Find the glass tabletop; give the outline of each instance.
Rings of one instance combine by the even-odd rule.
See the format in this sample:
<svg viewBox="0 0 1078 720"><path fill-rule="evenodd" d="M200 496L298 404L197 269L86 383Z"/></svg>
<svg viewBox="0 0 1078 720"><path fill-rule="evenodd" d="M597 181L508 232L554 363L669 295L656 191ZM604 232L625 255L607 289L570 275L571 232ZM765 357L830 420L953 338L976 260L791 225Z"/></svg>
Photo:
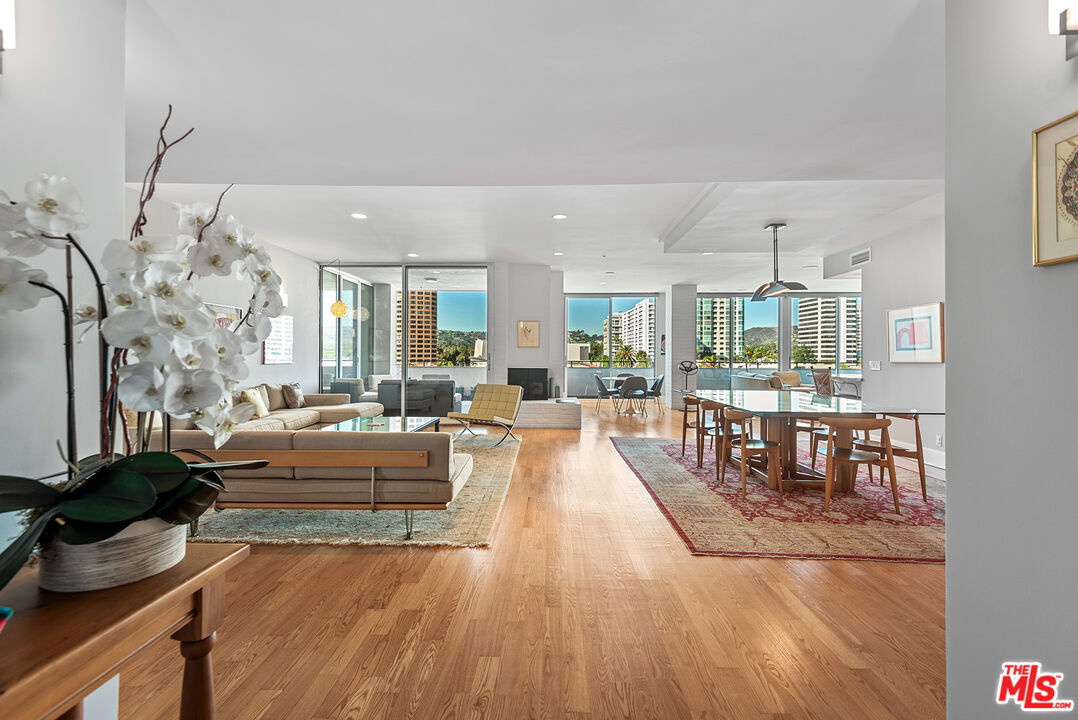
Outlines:
<svg viewBox="0 0 1078 720"><path fill-rule="evenodd" d="M868 402L859 399L834 396L828 397L809 392L778 390L698 390L690 393L699 399L719 402L758 415L821 416L825 415L896 414L944 415L944 412Z"/></svg>
<svg viewBox="0 0 1078 720"><path fill-rule="evenodd" d="M406 418L396 417L380 417L359 417L346 420L335 424L320 428L324 431L369 432L417 432L437 423L442 418L434 417L411 416Z"/></svg>

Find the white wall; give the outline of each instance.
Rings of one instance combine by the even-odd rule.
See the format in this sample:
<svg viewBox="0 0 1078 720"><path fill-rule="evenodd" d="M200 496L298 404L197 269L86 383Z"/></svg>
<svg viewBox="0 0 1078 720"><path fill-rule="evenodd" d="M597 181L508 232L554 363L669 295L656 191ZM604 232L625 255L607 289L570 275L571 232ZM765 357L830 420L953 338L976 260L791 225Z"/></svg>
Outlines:
<svg viewBox="0 0 1078 720"><path fill-rule="evenodd" d="M22 185L42 172L68 176L79 189L85 203L89 227L80 235L91 256L97 258L107 241L123 233L124 123L124 47L125 3L121 0L42 0L17 3L18 50L5 52L0 83L0 188L15 198L23 197ZM34 310L0 317L0 472L38 477L61 468L54 440L65 437L65 398L61 322L56 300L46 300ZM88 455L97 449L96 416L96 343L78 348L79 453ZM116 717L116 682L102 688L88 707L87 717ZM29 259L34 266L46 269L55 283L64 283L60 252ZM13 513L0 515L0 544L6 545L17 529ZM75 290L77 300L90 293L92 286L80 271Z"/></svg>
<svg viewBox="0 0 1078 720"><path fill-rule="evenodd" d="M695 390L697 377L684 375L676 370L682 361L696 361L696 316L697 286L693 284L670 285L666 293L664 312L664 324L667 337L667 354L665 359L660 358L667 379L664 385L664 402L671 408L684 409L683 394L674 391L677 389Z"/></svg>
<svg viewBox="0 0 1078 720"><path fill-rule="evenodd" d="M1078 261L1040 269L1031 266L1031 130L1078 110L1078 61L1064 62L1064 39L1047 35L1047 3L1023 0L948 0L947 9L946 258L948 353L947 373L948 425L947 704L951 718L1014 718L1022 714L1013 706L997 706L994 697L1003 661L1040 660L1048 671L1064 673L1061 697L1078 699L1078 624L1073 617L1078 588L1074 570L1078 531L1073 515L1078 499L1074 453L1078 391L1072 381L1077 356Z"/></svg>
<svg viewBox="0 0 1078 720"><path fill-rule="evenodd" d="M945 293L944 228L942 218L908 228L900 233L872 243L872 261L862 267L862 398L869 403L913 408L928 412L945 410L945 364L891 364L888 359L886 312L891 309L940 301L944 302L945 328L949 329ZM924 415L920 422L926 461L939 467L945 467L945 417ZM912 446L914 442L912 421L895 420L891 438L899 444ZM869 369L869 361L879 361L881 369L876 371ZM943 446L936 447L936 435L943 436ZM849 250L838 255L848 260Z"/></svg>
<svg viewBox="0 0 1078 720"><path fill-rule="evenodd" d="M493 275L493 294L489 306L489 358L488 383L502 383L506 382L506 372L508 367L545 367L556 384L563 385L565 344L564 312L561 271L553 271L547 265L496 263L489 268ZM517 348L517 322L536 319L540 324L540 342L537 348Z"/></svg>

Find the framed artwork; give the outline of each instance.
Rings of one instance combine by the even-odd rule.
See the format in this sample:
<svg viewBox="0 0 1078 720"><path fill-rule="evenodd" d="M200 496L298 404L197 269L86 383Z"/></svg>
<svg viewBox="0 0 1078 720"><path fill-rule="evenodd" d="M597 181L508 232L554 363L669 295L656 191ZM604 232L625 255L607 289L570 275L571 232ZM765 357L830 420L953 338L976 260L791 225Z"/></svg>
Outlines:
<svg viewBox="0 0 1078 720"><path fill-rule="evenodd" d="M242 316L241 308L230 306L206 303L206 307L214 314L216 323L223 328L227 330L232 330L240 320Z"/></svg>
<svg viewBox="0 0 1078 720"><path fill-rule="evenodd" d="M1074 113L1033 131L1033 260L1035 266L1045 266L1078 259L1078 113Z"/></svg>
<svg viewBox="0 0 1078 720"><path fill-rule="evenodd" d="M519 348L538 348L540 345L539 331L540 327L539 321L519 321L517 327L518 333L517 340Z"/></svg>
<svg viewBox="0 0 1078 720"><path fill-rule="evenodd" d="M262 345L263 352L262 364L291 364L293 360L293 315L282 315L276 318L271 318L271 332Z"/></svg>
<svg viewBox="0 0 1078 720"><path fill-rule="evenodd" d="M887 311L889 358L890 363L943 363L945 359L945 347L943 303L937 302L924 305L891 310Z"/></svg>

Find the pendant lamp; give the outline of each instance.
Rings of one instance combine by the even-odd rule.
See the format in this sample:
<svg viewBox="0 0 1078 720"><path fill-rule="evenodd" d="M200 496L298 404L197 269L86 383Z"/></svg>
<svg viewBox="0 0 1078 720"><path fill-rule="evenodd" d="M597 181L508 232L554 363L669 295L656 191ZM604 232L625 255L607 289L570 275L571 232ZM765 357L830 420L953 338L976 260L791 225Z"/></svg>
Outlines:
<svg viewBox="0 0 1078 720"><path fill-rule="evenodd" d="M339 319L344 317L348 312L348 306L342 301L340 288L341 286L341 264L340 259L338 259L337 292L337 299L330 307L330 312L334 317Z"/></svg>
<svg viewBox="0 0 1078 720"><path fill-rule="evenodd" d="M755 292L751 299L752 302L764 301L772 297L776 297L792 290L807 290L806 286L801 283L793 281L779 281L778 252L778 229L786 227L785 223L775 222L764 227L773 231L773 261L774 277L773 281L761 285Z"/></svg>

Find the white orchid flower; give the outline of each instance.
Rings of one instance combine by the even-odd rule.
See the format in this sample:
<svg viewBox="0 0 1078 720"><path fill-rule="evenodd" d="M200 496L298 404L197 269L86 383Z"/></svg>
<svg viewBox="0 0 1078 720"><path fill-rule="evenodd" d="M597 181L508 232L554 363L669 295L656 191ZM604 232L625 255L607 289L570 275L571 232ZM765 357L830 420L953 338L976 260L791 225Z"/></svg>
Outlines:
<svg viewBox="0 0 1078 720"><path fill-rule="evenodd" d="M84 302L75 306L72 314L73 324L77 326L89 323L96 322L98 318L98 309L95 303L91 302Z"/></svg>
<svg viewBox="0 0 1078 720"><path fill-rule="evenodd" d="M162 330L167 335L185 338L189 340L197 340L205 338L211 331L215 325L213 317L201 302L183 302L178 298L176 302L165 302L151 299L155 319Z"/></svg>
<svg viewBox="0 0 1078 720"><path fill-rule="evenodd" d="M6 194L0 191L0 249L12 256L29 257L37 255L49 248L61 248L67 243L66 239L47 238L38 230L32 227L26 217L27 203L12 203Z"/></svg>
<svg viewBox="0 0 1078 720"><path fill-rule="evenodd" d="M192 272L201 277L212 275L229 276L232 272L232 266L239 257L233 257L228 253L224 252L219 246L220 242L208 242L204 240L190 249L187 255L187 260Z"/></svg>
<svg viewBox="0 0 1078 720"><path fill-rule="evenodd" d="M202 228L209 222L215 211L215 205L204 203L198 203L189 205L175 204L178 215L178 226L181 234L197 237Z"/></svg>
<svg viewBox="0 0 1078 720"><path fill-rule="evenodd" d="M86 226L81 197L72 183L63 177L42 174L39 179L28 182L25 189L28 201L26 212L27 221L36 229L54 236L62 236Z"/></svg>
<svg viewBox="0 0 1078 720"><path fill-rule="evenodd" d="M36 306L42 298L49 296L50 291L32 284L32 282L45 282L48 276L42 271L31 268L23 262L10 258L0 257L0 316L10 311L22 311Z"/></svg>
<svg viewBox="0 0 1078 720"><path fill-rule="evenodd" d="M216 370L219 360L215 346L211 342L202 339L194 340L177 336L172 342L173 355L182 369L189 369Z"/></svg>
<svg viewBox="0 0 1078 720"><path fill-rule="evenodd" d="M119 379L118 392L119 400L127 407L137 412L146 412L159 411L163 409L163 396L162 392L164 381L162 373L152 362L144 361L121 367L118 372Z"/></svg>
<svg viewBox="0 0 1078 720"><path fill-rule="evenodd" d="M252 301L251 306L256 314L263 315L270 317L277 317L284 311L283 300L279 291L270 287L262 286L257 291Z"/></svg>
<svg viewBox="0 0 1078 720"><path fill-rule="evenodd" d="M218 374L207 370L182 370L168 375L165 380L163 409L170 415L185 415L197 409L213 406L223 397L225 392L223 380Z"/></svg>
<svg viewBox="0 0 1078 720"><path fill-rule="evenodd" d="M110 270L140 270L156 262L173 262L177 264L182 257L179 247L183 240L174 236L140 236L131 241L120 239L113 240L106 246L102 258L103 265Z"/></svg>
<svg viewBox="0 0 1078 720"><path fill-rule="evenodd" d="M266 286L279 291L282 282L280 276L268 265L263 263L259 260L257 255L247 255L244 261L249 275L256 286Z"/></svg>
<svg viewBox="0 0 1078 720"><path fill-rule="evenodd" d="M196 426L213 435L215 440L215 447L219 448L231 437L237 425L249 419L253 416L255 409L252 403L244 403L230 408L226 402L222 402L212 408L207 408L192 414L195 419Z"/></svg>
<svg viewBox="0 0 1078 720"><path fill-rule="evenodd" d="M249 355L257 351L260 345L268 336L272 328L269 318L262 316L252 316L247 319L241 329L236 333L242 342L241 350L244 355Z"/></svg>
<svg viewBox="0 0 1078 720"><path fill-rule="evenodd" d="M162 364L169 354L171 347L168 339L161 336L159 328L152 314L144 310L122 310L109 315L102 324L102 334L110 345L134 351L140 361Z"/></svg>

